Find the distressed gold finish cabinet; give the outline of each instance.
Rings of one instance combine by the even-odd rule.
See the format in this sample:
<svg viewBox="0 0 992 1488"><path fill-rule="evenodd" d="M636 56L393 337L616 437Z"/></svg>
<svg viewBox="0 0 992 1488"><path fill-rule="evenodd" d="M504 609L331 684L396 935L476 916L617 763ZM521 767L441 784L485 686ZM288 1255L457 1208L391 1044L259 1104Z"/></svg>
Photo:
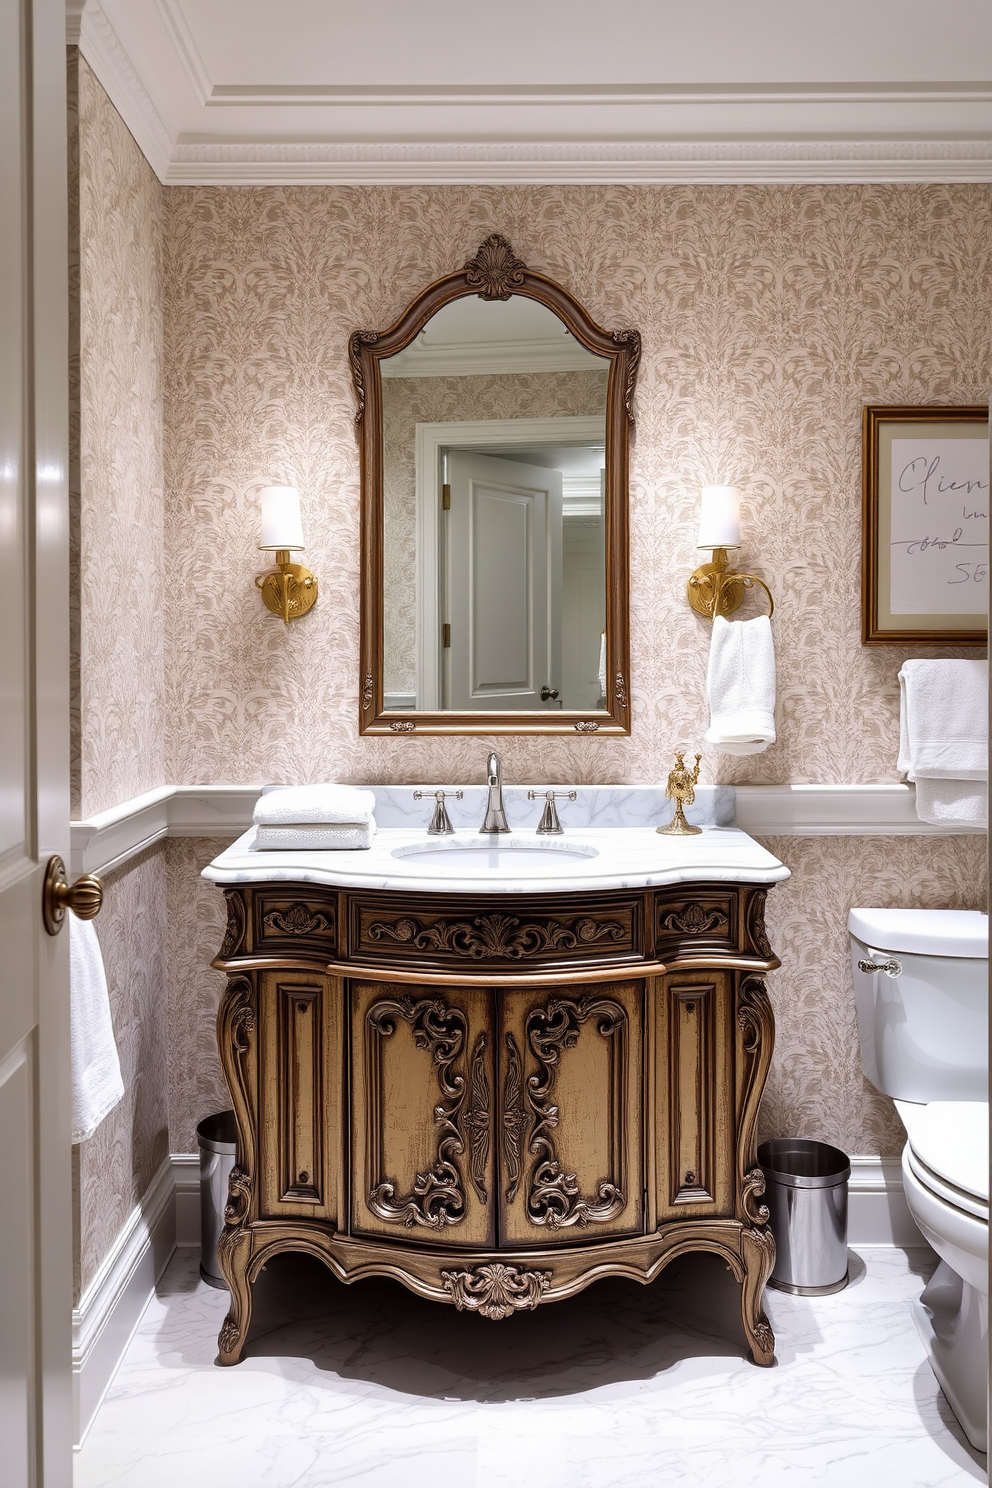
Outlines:
<svg viewBox="0 0 992 1488"><path fill-rule="evenodd" d="M238 1361L249 1325L253 1280L272 1254L294 1248L320 1257L343 1282L379 1273L399 1280L422 1296L496 1319L572 1295L600 1276L619 1273L649 1283L676 1254L704 1249L722 1256L742 1284L742 1320L755 1363L771 1364L775 1342L760 1301L775 1255L754 1151L757 1111L772 1051L773 1023L762 974L778 965L764 930L765 887L710 882L624 891L493 896L371 891L277 882L227 886L228 930L217 962L230 978L218 1018L220 1048L240 1134L219 1256L233 1299L218 1342L222 1364Z"/></svg>

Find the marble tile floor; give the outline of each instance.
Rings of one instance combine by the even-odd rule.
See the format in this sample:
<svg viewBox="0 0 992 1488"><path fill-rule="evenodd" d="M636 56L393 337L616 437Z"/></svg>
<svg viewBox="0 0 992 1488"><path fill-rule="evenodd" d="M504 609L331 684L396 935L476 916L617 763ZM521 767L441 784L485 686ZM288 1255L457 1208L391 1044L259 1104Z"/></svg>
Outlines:
<svg viewBox="0 0 992 1488"><path fill-rule="evenodd" d="M228 1296L199 1281L196 1250L177 1251L129 1347L118 1374L76 1460L74 1488L524 1488L639 1488L816 1485L823 1488L944 1488L985 1482L985 1458L969 1447L936 1385L911 1321L908 1306L934 1263L931 1253L868 1248L851 1255L852 1284L842 1293L816 1300L766 1293L778 1343L777 1366L763 1371L746 1362L734 1280L716 1258L697 1254L675 1261L651 1288L610 1278L575 1298L497 1323L423 1301L392 1282L374 1279L343 1288L311 1257L288 1255L273 1260L257 1283L253 1323L242 1364L225 1370L215 1365L215 1344Z"/></svg>

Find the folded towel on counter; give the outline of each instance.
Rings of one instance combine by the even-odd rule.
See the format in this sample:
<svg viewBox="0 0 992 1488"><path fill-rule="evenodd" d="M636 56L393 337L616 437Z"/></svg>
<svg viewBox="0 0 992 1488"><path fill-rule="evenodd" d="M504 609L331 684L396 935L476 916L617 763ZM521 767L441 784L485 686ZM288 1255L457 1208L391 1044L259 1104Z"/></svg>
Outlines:
<svg viewBox="0 0 992 1488"><path fill-rule="evenodd" d="M309 823L270 825L258 825L249 850L257 851L309 850L313 851L336 850L358 850L370 848L377 827L373 819L365 823L351 823L331 824Z"/></svg>
<svg viewBox="0 0 992 1488"><path fill-rule="evenodd" d="M253 820L257 826L316 824L352 825L371 823L375 805L375 793L351 786L328 783L281 788L264 793L256 803Z"/></svg>
<svg viewBox="0 0 992 1488"><path fill-rule="evenodd" d="M916 787L916 808L919 819L935 825L984 827L987 820L988 737L988 665L983 661L951 658L947 659L915 659L905 662L899 673L900 695L900 740L897 767Z"/></svg>
<svg viewBox="0 0 992 1488"><path fill-rule="evenodd" d="M988 780L988 674L986 661L962 659L906 660L898 674L900 686L900 744L898 768L911 779Z"/></svg>
<svg viewBox="0 0 992 1488"><path fill-rule="evenodd" d="M110 1012L109 995L101 950L94 925L69 913L70 954L72 1143L80 1143L90 1138L101 1122L123 1096L124 1090Z"/></svg>
<svg viewBox="0 0 992 1488"><path fill-rule="evenodd" d="M722 752L743 756L760 752L776 741L775 719L776 683L774 647L768 615L763 615L751 620L730 622L721 616L714 617L707 678L711 723L703 739Z"/></svg>

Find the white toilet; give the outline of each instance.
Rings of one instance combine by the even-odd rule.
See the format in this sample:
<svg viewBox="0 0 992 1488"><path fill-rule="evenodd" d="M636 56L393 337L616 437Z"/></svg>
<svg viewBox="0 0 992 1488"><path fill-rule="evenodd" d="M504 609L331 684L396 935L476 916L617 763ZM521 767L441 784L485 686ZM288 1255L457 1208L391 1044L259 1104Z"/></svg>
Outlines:
<svg viewBox="0 0 992 1488"><path fill-rule="evenodd" d="M915 1223L942 1260L912 1312L940 1386L973 1447L987 1451L988 1216L989 1202L988 1089L988 917L980 912L918 909L854 909L848 914L863 1070L876 1088L892 1097L909 1136L902 1157L904 1191Z"/></svg>

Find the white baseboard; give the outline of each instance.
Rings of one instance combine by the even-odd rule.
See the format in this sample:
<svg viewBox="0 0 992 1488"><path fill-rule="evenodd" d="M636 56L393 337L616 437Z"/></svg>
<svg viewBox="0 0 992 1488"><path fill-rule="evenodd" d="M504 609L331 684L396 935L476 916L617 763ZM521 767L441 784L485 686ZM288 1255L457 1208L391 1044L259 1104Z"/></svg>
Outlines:
<svg viewBox="0 0 992 1488"><path fill-rule="evenodd" d="M158 1281L176 1246L176 1199L172 1163L166 1157L139 1205L133 1212L72 1314L72 1344L74 1443L77 1449L82 1443Z"/></svg>
<svg viewBox="0 0 992 1488"><path fill-rule="evenodd" d="M904 1194L900 1159L868 1156L850 1157L851 1171L848 1194L848 1236L851 1247L881 1245L905 1248L918 1247L926 1244L910 1213Z"/></svg>

